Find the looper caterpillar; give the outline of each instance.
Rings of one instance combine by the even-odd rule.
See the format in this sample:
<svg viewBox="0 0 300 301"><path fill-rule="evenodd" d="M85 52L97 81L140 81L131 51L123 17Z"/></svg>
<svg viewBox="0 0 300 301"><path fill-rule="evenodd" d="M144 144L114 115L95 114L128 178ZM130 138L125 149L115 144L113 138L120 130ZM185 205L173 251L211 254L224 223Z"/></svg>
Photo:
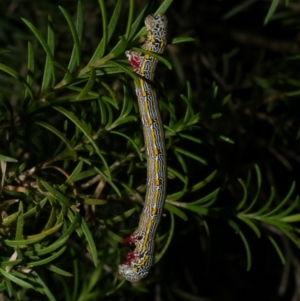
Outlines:
<svg viewBox="0 0 300 301"><path fill-rule="evenodd" d="M144 139L147 151L147 188L144 207L142 212L137 230L131 235L124 239L123 243L134 243L135 247L134 251L128 253L123 264L119 265L119 274L129 281L136 282L146 277L153 263L155 234L162 212L166 195L166 155L163 126L162 124L156 92L153 86L154 74L158 60L150 55L132 51L126 51L126 54L135 72L139 77L139 86L136 85L136 93L138 100L140 114L143 126ZM150 15L145 18L145 23L147 31L147 39L141 48L155 53L162 54L166 48L167 42L167 18L163 15Z"/></svg>

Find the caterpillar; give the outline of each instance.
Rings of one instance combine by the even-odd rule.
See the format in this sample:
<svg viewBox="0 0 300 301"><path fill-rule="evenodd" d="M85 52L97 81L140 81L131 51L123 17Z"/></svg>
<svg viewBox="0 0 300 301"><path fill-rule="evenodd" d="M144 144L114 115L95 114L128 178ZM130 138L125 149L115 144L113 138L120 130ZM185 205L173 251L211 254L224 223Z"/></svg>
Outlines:
<svg viewBox="0 0 300 301"><path fill-rule="evenodd" d="M135 72L139 77L139 84L135 84L136 93L138 100L139 109L143 127L144 140L147 151L147 188L144 206L141 215L137 230L131 235L123 240L123 244L132 243L135 245L134 251L128 253L123 264L119 265L119 274L132 283L139 281L147 276L152 265L154 256L154 244L157 227L159 223L164 205L166 194L166 151L163 126L160 114L156 91L153 84L155 71L157 64L157 59L150 55L128 50L126 55ZM147 31L147 38L142 48L151 52L162 54L167 46L167 19L165 15L148 15L145 19L145 24Z"/></svg>

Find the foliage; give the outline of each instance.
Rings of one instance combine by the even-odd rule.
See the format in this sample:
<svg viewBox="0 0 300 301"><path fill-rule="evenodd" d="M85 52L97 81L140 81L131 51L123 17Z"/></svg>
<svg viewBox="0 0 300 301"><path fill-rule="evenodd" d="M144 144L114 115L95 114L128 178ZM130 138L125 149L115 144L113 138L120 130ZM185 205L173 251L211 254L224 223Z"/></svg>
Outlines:
<svg viewBox="0 0 300 301"><path fill-rule="evenodd" d="M103 0L99 0L102 23L101 38L93 53L89 56L81 49L84 42L84 16L83 3L77 2L75 22L66 8L59 6L60 16L49 16L45 34L27 18L22 19L34 40L28 43L26 70L16 71L5 59L14 55L7 49L1 48L0 124L1 146L1 236L0 291L11 299L32 300L43 293L49 300L97 300L109 296L127 300L125 294L128 289L132 300L147 291L147 287L159 281L159 269L155 268L147 280L135 286L119 278L116 269L127 251L119 246L125 236L132 233L137 224L146 188L145 174L146 156L138 110L132 84L136 76L124 56L124 51L141 43L145 35L145 28L140 29L145 16L149 13L152 0L135 17L133 0L126 7L122 0L116 0L112 10ZM184 94L174 96L167 83L163 84L158 79L156 83L160 92L160 104L164 121L168 156L168 194L165 206L165 215L157 236L155 263L162 262L174 235L181 233L175 226L181 220L186 224L196 219L210 237L210 225L216 219L224 221L240 238L245 248L246 269L252 268L251 245L246 233L250 229L259 238L269 240L283 263L286 255L274 235L279 232L300 248L298 223L300 216L297 212L299 199L294 192L297 185L294 181L285 196L279 202L275 187L271 187L267 203L260 202L263 181L259 166L255 165L249 172L246 180L227 179L221 167L216 169L209 151L218 152L216 147L202 138L211 137L219 143L235 144L222 130L211 130L207 124L216 124L222 117L221 111L233 102L230 91L221 92L213 80L201 110L195 105L192 84L187 80ZM62 16L69 30L68 35L72 40L68 53L61 57L57 53L56 35L59 30L55 25ZM171 72L172 65L168 59L159 56L161 73L167 76L169 72L181 74L180 65L170 54L174 68ZM224 14L224 19L229 19L256 2L245 1ZM265 17L265 25L272 20L280 2L273 0ZM269 91L274 87L270 80L255 77L256 84ZM173 1L165 0L155 12L160 15L167 11ZM192 38L184 36L171 39L170 44L193 42ZM235 192L230 201L222 202L224 194L233 184ZM125 32L117 39L120 22L126 18ZM178 291L174 295L192 297ZM284 93L289 97L295 96L290 91ZM127 18L121 13L125 6ZM289 82L299 88L299 83ZM298 56L289 59L298 60Z"/></svg>

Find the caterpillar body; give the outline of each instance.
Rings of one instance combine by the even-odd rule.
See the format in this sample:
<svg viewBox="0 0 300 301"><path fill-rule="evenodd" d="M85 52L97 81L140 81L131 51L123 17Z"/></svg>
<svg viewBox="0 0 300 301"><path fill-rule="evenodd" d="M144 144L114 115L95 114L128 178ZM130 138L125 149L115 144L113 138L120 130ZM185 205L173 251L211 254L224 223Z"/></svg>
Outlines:
<svg viewBox="0 0 300 301"><path fill-rule="evenodd" d="M141 215L139 224L137 230L131 235L124 239L123 243L133 243L135 247L134 251L128 253L123 264L119 265L119 274L123 276L127 281L135 282L139 281L147 276L152 265L154 256L154 244L157 227L161 217L166 195L166 151L164 133L156 92L153 83L155 71L157 64L157 59L150 55L132 51L126 51L127 57L135 72L139 77L139 85L135 85L141 119L142 121L144 138L147 151L147 188L144 206ZM145 23L147 31L147 38L142 48L151 52L162 54L166 48L167 42L167 18L163 15L150 15L145 18Z"/></svg>

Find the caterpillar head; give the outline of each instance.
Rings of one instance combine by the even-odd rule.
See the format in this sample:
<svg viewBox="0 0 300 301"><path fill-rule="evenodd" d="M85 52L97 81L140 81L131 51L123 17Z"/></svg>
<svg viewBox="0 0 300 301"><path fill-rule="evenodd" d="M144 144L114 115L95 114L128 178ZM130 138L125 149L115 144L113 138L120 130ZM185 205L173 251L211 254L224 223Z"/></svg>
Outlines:
<svg viewBox="0 0 300 301"><path fill-rule="evenodd" d="M141 280L142 279L141 277L133 266L125 264L120 264L118 268L119 272L120 275L124 277L127 281L133 282L137 282Z"/></svg>

